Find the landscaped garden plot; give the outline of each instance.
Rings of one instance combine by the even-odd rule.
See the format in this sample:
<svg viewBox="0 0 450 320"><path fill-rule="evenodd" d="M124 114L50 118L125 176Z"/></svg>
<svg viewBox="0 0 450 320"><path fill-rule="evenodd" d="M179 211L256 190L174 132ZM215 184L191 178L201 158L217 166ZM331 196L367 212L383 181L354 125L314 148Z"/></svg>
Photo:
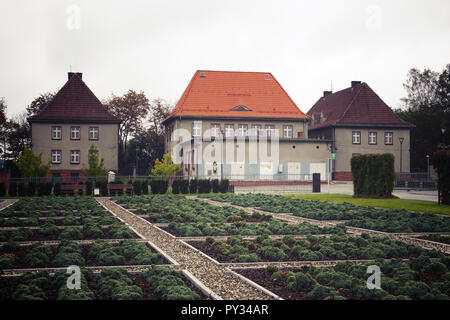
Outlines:
<svg viewBox="0 0 450 320"><path fill-rule="evenodd" d="M392 300L403 299L426 300L448 300L450 296L450 274L449 270L450 260L448 256L432 259L425 255L410 259L407 263L396 259L388 261L380 259L375 263L369 263L365 265L357 265L350 262L340 262L333 268L306 266L295 269L286 269L280 270L273 266L257 269L240 269L236 271L285 299L297 299L320 300L325 299ZM381 281L381 289L371 290L367 288L366 281L370 274L367 273L367 266L377 264L382 272Z"/></svg>
<svg viewBox="0 0 450 320"><path fill-rule="evenodd" d="M275 219L271 219L269 223L255 223L237 222L229 224L221 223L214 223L210 224L206 223L171 223L166 227L162 228L176 236L184 237L203 236L219 236L240 235L244 236L263 235L297 235L320 234L329 234L345 232L345 226L327 227L319 227L306 222L298 224L291 224L279 221Z"/></svg>
<svg viewBox="0 0 450 320"><path fill-rule="evenodd" d="M168 263L161 254L157 253L146 244L132 239L124 240L117 244L111 244L104 240L97 240L90 244L79 244L70 240L64 240L58 245L46 245L39 242L29 246L20 246L12 242L7 243L0 247L0 269L46 268L61 267L67 267L71 265L84 266L111 266L134 265L147 265Z"/></svg>
<svg viewBox="0 0 450 320"><path fill-rule="evenodd" d="M358 206L347 203L339 204L310 200L294 199L274 195L254 194L215 194L213 195L202 195L201 197L223 202L230 202L237 205L247 207L256 207L265 211L277 213L291 213L297 216L319 220L345 220L345 225L362 228L387 232L403 233L418 232L450 232L450 218L428 213L422 213L410 212L406 210L386 209Z"/></svg>
<svg viewBox="0 0 450 320"><path fill-rule="evenodd" d="M338 260L368 260L382 258L401 258L405 259L419 256L421 254L434 258L443 256L443 254L435 250L426 250L419 247L407 244L401 241L392 240L388 238L371 237L365 234L361 237L349 237L344 234L339 234L328 237L319 237L311 235L306 237L306 239L296 239L290 235L278 240L271 239L267 236L258 236L255 241L245 240L239 236L233 236L224 241L218 241L208 237L204 242L196 241L190 241L189 243L210 256L220 262L295 261L315 261Z"/></svg>
<svg viewBox="0 0 450 320"><path fill-rule="evenodd" d="M17 300L138 300L192 300L205 299L207 298L188 282L181 274L166 267L153 267L148 271L138 274L130 274L125 269L119 268L105 269L99 274L95 274L89 269L82 268L81 290L71 290L66 287L66 280L69 275L64 271L60 271L52 275L45 271L34 273L26 273L19 277L7 278L0 278L0 300L12 299Z"/></svg>
<svg viewBox="0 0 450 320"><path fill-rule="evenodd" d="M448 235L431 234L427 235L421 236L416 238L430 241L442 243L446 244L450 244L450 236Z"/></svg>
<svg viewBox="0 0 450 320"><path fill-rule="evenodd" d="M138 197L126 196L113 197L112 200L139 215L145 215L145 219L152 223L168 223L172 222L179 223L230 223L238 221L257 222L267 221L271 219L271 215L262 215L257 213L249 214L243 210L238 209L231 207L219 207L197 200L186 199L184 196L174 195L151 195Z"/></svg>

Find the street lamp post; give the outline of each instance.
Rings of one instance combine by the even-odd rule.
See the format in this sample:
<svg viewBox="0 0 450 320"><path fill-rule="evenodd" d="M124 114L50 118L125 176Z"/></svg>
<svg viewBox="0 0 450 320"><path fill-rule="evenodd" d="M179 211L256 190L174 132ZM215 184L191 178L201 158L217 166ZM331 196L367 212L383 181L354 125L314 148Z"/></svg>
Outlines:
<svg viewBox="0 0 450 320"><path fill-rule="evenodd" d="M400 173L402 173L402 145L404 141L404 138L402 137L399 138L400 146Z"/></svg>

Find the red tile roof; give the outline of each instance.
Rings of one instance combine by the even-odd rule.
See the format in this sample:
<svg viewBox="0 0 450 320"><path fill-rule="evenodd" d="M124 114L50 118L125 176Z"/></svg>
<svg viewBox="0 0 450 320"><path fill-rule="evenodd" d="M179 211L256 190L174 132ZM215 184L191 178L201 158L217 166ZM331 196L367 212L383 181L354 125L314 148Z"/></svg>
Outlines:
<svg viewBox="0 0 450 320"><path fill-rule="evenodd" d="M224 117L256 117L309 119L309 117L302 112L300 110L271 73L257 72L204 71L199 69L194 75L186 89L172 112L166 120L174 116L201 116ZM242 110L243 108L235 108L239 106L244 106L250 110ZM232 110L234 108L239 110Z"/></svg>
<svg viewBox="0 0 450 320"><path fill-rule="evenodd" d="M99 100L83 81L81 73L69 73L69 78L65 85L61 88L45 108L38 114L29 118L29 122L38 121L62 121L67 122L74 121L79 122L120 123L120 120L109 113Z"/></svg>
<svg viewBox="0 0 450 320"><path fill-rule="evenodd" d="M365 83L356 83L351 87L329 95L320 98L308 112L307 114L314 117L315 120L310 123L309 129L315 129L333 125L387 125L407 127L412 127L413 125L399 118L385 102ZM319 121L321 113L323 118L322 123Z"/></svg>

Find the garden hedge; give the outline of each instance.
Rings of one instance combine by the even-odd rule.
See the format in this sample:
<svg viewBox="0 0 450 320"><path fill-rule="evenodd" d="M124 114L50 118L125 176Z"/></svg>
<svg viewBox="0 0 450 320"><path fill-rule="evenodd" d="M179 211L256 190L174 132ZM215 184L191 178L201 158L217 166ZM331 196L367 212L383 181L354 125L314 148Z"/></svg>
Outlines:
<svg viewBox="0 0 450 320"><path fill-rule="evenodd" d="M440 190L441 202L443 204L450 204L450 150L440 150L435 153L433 159L433 164L438 173L438 181Z"/></svg>
<svg viewBox="0 0 450 320"><path fill-rule="evenodd" d="M351 166L354 188L354 197L388 198L392 197L392 193L394 186L395 175L394 162L394 155L387 153L385 154L372 154L358 155L351 158Z"/></svg>
<svg viewBox="0 0 450 320"><path fill-rule="evenodd" d="M6 188L5 183L0 183L0 197L4 197L6 194Z"/></svg>

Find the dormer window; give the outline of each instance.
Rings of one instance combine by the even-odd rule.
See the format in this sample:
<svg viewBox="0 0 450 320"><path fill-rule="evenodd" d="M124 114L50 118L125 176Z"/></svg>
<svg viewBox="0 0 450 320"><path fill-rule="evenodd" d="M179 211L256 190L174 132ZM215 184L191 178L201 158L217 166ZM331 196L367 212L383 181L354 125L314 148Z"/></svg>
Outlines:
<svg viewBox="0 0 450 320"><path fill-rule="evenodd" d="M231 109L231 111L253 111L247 107L243 105L239 105Z"/></svg>

